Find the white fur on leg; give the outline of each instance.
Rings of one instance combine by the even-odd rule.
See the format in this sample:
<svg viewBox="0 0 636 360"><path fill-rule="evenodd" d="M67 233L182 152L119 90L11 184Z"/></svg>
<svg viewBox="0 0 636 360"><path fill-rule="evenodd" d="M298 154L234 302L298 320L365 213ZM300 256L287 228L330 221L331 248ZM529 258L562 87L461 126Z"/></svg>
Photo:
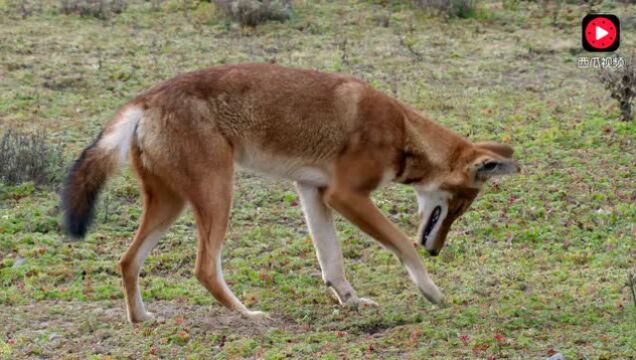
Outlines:
<svg viewBox="0 0 636 360"><path fill-rule="evenodd" d="M431 279L425 269L419 258L415 258L414 260L404 262L406 268L411 278L425 298L434 304L441 304L443 301L443 295L439 289Z"/></svg>
<svg viewBox="0 0 636 360"><path fill-rule="evenodd" d="M215 270L216 283L222 287L223 291L229 296L231 303L231 307L247 318L255 322L262 322L271 319L267 313L260 311L250 311L233 293L226 283L223 276L222 268L221 255L220 250L217 256L215 264L216 265Z"/></svg>
<svg viewBox="0 0 636 360"><path fill-rule="evenodd" d="M321 198L319 190L317 187L298 182L297 181L296 185L301 201L303 212L306 220L322 271L322 276L324 281L332 290L341 305L357 307L359 304L366 305L376 304L371 300L358 298L354 290L346 279L344 272L344 266L342 254L338 240L331 210L324 203Z"/></svg>
<svg viewBox="0 0 636 360"><path fill-rule="evenodd" d="M145 308L141 294L138 276L145 260L152 250L157 244L165 232L167 230L163 229L161 230L157 230L149 234L138 250L133 267L136 279L135 286L135 292L134 296L131 300L126 295L127 312L128 318L130 322L137 322L149 320L153 317L153 314L145 311Z"/></svg>

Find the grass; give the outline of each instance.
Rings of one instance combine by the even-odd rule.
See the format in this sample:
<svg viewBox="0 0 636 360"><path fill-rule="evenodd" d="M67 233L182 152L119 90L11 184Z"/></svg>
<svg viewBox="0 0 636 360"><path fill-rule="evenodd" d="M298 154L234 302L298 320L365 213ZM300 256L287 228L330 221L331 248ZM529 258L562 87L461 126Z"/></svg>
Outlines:
<svg viewBox="0 0 636 360"><path fill-rule="evenodd" d="M436 308L422 299L395 258L342 219L337 220L349 277L359 294L377 300L381 308L356 312L340 308L326 291L291 183L242 172L238 175L231 223L224 248L224 270L231 287L251 308L268 311L274 320L267 326L255 326L220 307L192 277L196 238L191 213L182 217L147 260L140 280L147 306L159 320L135 326L127 325L116 263L130 241L140 215L140 202L134 177L127 171L110 183L100 203L96 227L84 242L67 242L59 232L59 188L45 189L29 183L0 187L0 356L7 358L61 357L78 358L325 358L540 358L559 351L569 358L609 359L632 358L636 352L636 312L626 278L635 271L636 204L635 125L616 121L618 110L590 69L577 69L576 60L580 55L580 22L584 9L563 4L558 27L552 26L552 17L536 4L521 1L513 11L499 2L488 2L481 8L490 15L477 19L439 19L414 12L407 1L295 2L294 17L284 24L268 23L253 29L230 28L221 18L175 0L162 3L132 2L123 13L106 20L60 15L57 1L34 2L27 12L13 0L0 0L1 37L0 127L24 130L43 129L73 157L97 135L102 124L129 98L176 73L222 63L262 61L355 74L472 139L514 143L524 171L521 175L492 183L450 233L448 245L437 259L422 254L427 268L450 302L446 308ZM393 185L374 195L380 208L410 235L416 231L416 205L412 189ZM636 7L605 2L600 10L621 16L636 13ZM634 48L634 24L624 22L622 49Z"/></svg>

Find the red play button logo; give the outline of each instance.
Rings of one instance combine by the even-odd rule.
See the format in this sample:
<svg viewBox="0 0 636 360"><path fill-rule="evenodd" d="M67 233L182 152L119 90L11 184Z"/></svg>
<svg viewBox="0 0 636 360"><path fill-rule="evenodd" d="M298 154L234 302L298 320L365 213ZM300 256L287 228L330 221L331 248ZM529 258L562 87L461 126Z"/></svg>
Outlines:
<svg viewBox="0 0 636 360"><path fill-rule="evenodd" d="M603 38L609 34L609 32L605 30L601 27L599 26L595 26L595 33L596 41L602 40ZM611 41L611 38L610 39Z"/></svg>
<svg viewBox="0 0 636 360"><path fill-rule="evenodd" d="M608 52L615 51L620 46L620 21L616 16L609 14L590 14L583 19L582 26L582 38L583 46L587 51L596 52Z"/></svg>

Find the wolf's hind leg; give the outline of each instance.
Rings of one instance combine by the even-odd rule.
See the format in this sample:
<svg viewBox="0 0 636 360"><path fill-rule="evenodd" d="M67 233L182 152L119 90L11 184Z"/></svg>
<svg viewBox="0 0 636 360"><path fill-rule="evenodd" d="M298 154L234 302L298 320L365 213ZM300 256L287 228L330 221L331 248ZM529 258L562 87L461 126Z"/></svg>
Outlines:
<svg viewBox="0 0 636 360"><path fill-rule="evenodd" d="M303 211L307 225L309 229L322 271L322 278L325 283L335 294L341 305L357 307L359 305L378 305L371 300L358 297L355 291L345 277L343 258L341 250L337 238L335 225L331 209L325 204L322 198L322 191L318 187L297 182L296 187L300 197Z"/></svg>
<svg viewBox="0 0 636 360"><path fill-rule="evenodd" d="M139 287L138 276L145 259L171 225L178 217L184 206L184 200L171 190L159 179L153 175L147 174L138 169L139 176L142 186L144 208L141 222L133 241L119 263L122 274L128 318L129 322L141 322L151 318L152 314L146 312Z"/></svg>
<svg viewBox="0 0 636 360"><path fill-rule="evenodd" d="M195 276L208 291L222 304L229 309L234 310L251 319L258 321L269 317L261 311L249 311L232 292L227 285L223 277L221 257L222 247L231 209L233 180L233 157L229 148L218 145L217 152L213 157L215 161L210 161L207 167L206 174L200 173L195 174L199 182L188 189L188 200L191 202L197 225L198 233L198 249L195 268Z"/></svg>

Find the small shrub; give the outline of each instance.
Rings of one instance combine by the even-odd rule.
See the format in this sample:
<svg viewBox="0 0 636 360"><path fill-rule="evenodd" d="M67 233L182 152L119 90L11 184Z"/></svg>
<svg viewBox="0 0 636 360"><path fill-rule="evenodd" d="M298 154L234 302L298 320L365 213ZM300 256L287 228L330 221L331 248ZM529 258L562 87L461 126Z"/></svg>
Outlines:
<svg viewBox="0 0 636 360"><path fill-rule="evenodd" d="M125 0L60 0L60 12L67 15L72 14L79 15L85 17L94 17L100 19L108 19L113 13L118 14L123 12L127 6Z"/></svg>
<svg viewBox="0 0 636 360"><path fill-rule="evenodd" d="M218 9L227 17L233 21L237 22L242 26L254 27L262 23L269 21L278 21L283 22L289 19L291 10L291 0L215 0Z"/></svg>
<svg viewBox="0 0 636 360"><path fill-rule="evenodd" d="M64 166L63 152L61 146L48 143L46 134L42 131L30 134L20 133L12 129L4 131L0 139L0 182L9 185L14 185L30 181L38 185L46 185L57 184L62 178Z"/></svg>
<svg viewBox="0 0 636 360"><path fill-rule="evenodd" d="M210 25L218 21L218 11L216 5L213 3L209 3L203 2L199 3L193 13L193 17L198 23Z"/></svg>
<svg viewBox="0 0 636 360"><path fill-rule="evenodd" d="M162 8L161 7L163 0L146 0L149 1L151 4L151 10L154 11L158 11Z"/></svg>
<svg viewBox="0 0 636 360"><path fill-rule="evenodd" d="M636 53L633 53L630 59L625 59L625 65L621 68L615 69L613 70L607 69L601 72L599 77L604 86L610 92L610 96L618 102L621 113L620 118L623 121L629 121L633 119L633 103L636 98Z"/></svg>
<svg viewBox="0 0 636 360"><path fill-rule="evenodd" d="M451 17L466 18L470 18L474 17L478 14L477 9L477 0L414 0L414 3L417 8L422 10L437 14L443 14Z"/></svg>

